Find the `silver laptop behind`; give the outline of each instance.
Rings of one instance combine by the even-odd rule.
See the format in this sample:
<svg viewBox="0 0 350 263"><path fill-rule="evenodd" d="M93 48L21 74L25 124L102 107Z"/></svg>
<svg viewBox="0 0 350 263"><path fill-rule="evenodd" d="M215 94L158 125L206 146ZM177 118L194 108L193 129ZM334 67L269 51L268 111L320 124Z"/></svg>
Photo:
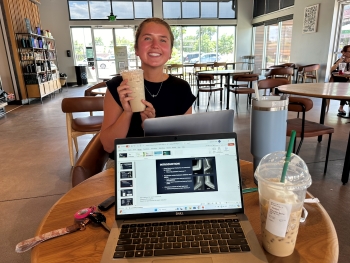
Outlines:
<svg viewBox="0 0 350 263"><path fill-rule="evenodd" d="M137 262L172 263L179 262L186 263L199 262L203 263L210 262L267 262L266 258L251 226L244 213L243 199L238 156L237 138L235 133L222 133L218 134L185 135L115 139L115 158L116 162L115 189L116 202L115 207L115 222L110 233L101 262L106 263L111 262Z"/></svg>
<svg viewBox="0 0 350 263"><path fill-rule="evenodd" d="M145 136L173 135L190 134L203 134L216 133L233 132L234 110L222 110L224 111L219 111L200 113L191 114L156 118L146 119L144 122L144 130Z"/></svg>

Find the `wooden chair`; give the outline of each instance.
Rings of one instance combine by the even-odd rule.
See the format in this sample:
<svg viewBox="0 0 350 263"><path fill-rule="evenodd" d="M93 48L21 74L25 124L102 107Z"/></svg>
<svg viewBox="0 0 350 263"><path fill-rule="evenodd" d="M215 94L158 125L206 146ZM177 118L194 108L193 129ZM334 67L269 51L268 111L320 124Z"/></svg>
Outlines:
<svg viewBox="0 0 350 263"><path fill-rule="evenodd" d="M217 87L215 83L214 82L214 75L210 74L198 74L197 77L197 106L199 106L199 93L202 92L209 92L208 105L209 107L209 104L212 92L219 91L220 91L220 105L222 102L222 92L223 88L221 87Z"/></svg>
<svg viewBox="0 0 350 263"><path fill-rule="evenodd" d="M227 63L225 62L214 62L213 66L213 70L226 70L227 68ZM223 80L222 82L223 77L222 75L220 76L214 76L215 79L217 84L223 85Z"/></svg>
<svg viewBox="0 0 350 263"><path fill-rule="evenodd" d="M86 147L80 156L72 170L72 187L74 187L78 184L96 174L102 171L108 159L108 153L104 149L102 144L100 140L100 133L98 132L91 140Z"/></svg>
<svg viewBox="0 0 350 263"><path fill-rule="evenodd" d="M61 106L63 112L66 113L66 121L68 142L68 146L70 158L71 165L74 166L73 145L73 141L77 153L78 151L78 146L77 137L87 134L95 134L100 131L103 119L103 116L96 116L78 117L74 118L72 113L77 113L95 111L103 111L104 97L100 96L94 97L85 97L63 98Z"/></svg>
<svg viewBox="0 0 350 263"><path fill-rule="evenodd" d="M229 91L235 94L236 106L237 108L237 95L242 94L247 94L247 105L252 103L251 102L251 94L255 92L252 86L253 81L258 81L259 77L259 75L255 74L243 74L239 75L234 75L233 78L234 84L231 84L230 87ZM239 101L239 97L238 95L238 99Z"/></svg>
<svg viewBox="0 0 350 263"><path fill-rule="evenodd" d="M170 74L176 77L178 77L184 79L183 65L181 64L169 64L170 67L169 68Z"/></svg>
<svg viewBox="0 0 350 263"><path fill-rule="evenodd" d="M201 71L205 71L208 70L208 64L204 63L195 63L193 67L192 78L194 82L194 79L197 79L197 73Z"/></svg>
<svg viewBox="0 0 350 263"><path fill-rule="evenodd" d="M293 73L293 68L287 67L283 67L278 68L270 68L270 69L266 71L265 76L267 78L280 78L287 79L291 84Z"/></svg>
<svg viewBox="0 0 350 263"><path fill-rule="evenodd" d="M309 65L301 66L298 68L297 75L297 81L300 82L305 83L307 79L311 79L311 83L312 82L315 80L316 83L318 83L318 73L317 73L320 66L319 64L311 64Z"/></svg>
<svg viewBox="0 0 350 263"><path fill-rule="evenodd" d="M98 83L88 88L84 91L84 96L95 96L97 95L90 92L93 90L99 88L106 87L106 85L107 87L106 82L103 81L103 82Z"/></svg>
<svg viewBox="0 0 350 263"><path fill-rule="evenodd" d="M305 113L310 110L313 106L313 102L311 99L302 97L289 97L288 111L294 111L292 112L302 113L302 118L287 119L287 136L290 136L292 130L296 130L296 137L300 137L300 141L298 147L296 151L295 150L296 140L294 146L294 153L298 155L305 137L316 137L322 135L329 134L328 144L327 149L325 164L324 170L324 174L326 174L328 162L329 152L331 141L332 133L334 133L334 128L325 125L310 121L306 120Z"/></svg>
<svg viewBox="0 0 350 263"><path fill-rule="evenodd" d="M103 81L103 82L98 83L88 88L84 91L84 96L97 96L97 95L92 93L91 91L98 88L107 87L106 82ZM93 116L93 111L90 111L90 116Z"/></svg>
<svg viewBox="0 0 350 263"><path fill-rule="evenodd" d="M266 90L269 89L271 93L271 91L279 86L283 85L290 84L290 82L288 79L282 78L270 78L266 79L258 81L258 89L264 89L264 95L266 95Z"/></svg>

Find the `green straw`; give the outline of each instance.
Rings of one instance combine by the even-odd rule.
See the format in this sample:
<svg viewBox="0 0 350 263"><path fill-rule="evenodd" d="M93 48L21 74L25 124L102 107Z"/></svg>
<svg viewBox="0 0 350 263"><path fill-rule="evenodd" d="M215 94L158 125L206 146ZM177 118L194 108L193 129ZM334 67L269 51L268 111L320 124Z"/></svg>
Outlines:
<svg viewBox="0 0 350 263"><path fill-rule="evenodd" d="M290 162L290 159L296 135L296 131L292 129L290 139L288 147L284 164L282 174L280 181L280 182L284 183L285 182L285 178L289 162Z"/></svg>

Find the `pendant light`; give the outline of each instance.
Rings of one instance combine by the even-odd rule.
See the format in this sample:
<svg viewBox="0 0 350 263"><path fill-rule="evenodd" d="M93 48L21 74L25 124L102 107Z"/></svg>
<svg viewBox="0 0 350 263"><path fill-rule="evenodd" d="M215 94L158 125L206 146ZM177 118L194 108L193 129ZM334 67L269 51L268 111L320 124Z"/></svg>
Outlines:
<svg viewBox="0 0 350 263"><path fill-rule="evenodd" d="M115 21L116 19L116 17L113 13L112 4L112 0L110 0L110 2L111 12L109 16L107 16L109 21Z"/></svg>

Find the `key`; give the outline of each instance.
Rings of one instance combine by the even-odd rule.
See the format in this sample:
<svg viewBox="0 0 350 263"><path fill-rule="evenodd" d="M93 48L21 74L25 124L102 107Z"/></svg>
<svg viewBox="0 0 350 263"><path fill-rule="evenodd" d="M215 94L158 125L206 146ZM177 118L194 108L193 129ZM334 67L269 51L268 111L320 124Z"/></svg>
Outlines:
<svg viewBox="0 0 350 263"><path fill-rule="evenodd" d="M88 217L92 222L100 225L106 230L109 232L110 232L110 228L107 226L106 222L106 218L102 213L98 212L93 212L95 213L91 213Z"/></svg>

